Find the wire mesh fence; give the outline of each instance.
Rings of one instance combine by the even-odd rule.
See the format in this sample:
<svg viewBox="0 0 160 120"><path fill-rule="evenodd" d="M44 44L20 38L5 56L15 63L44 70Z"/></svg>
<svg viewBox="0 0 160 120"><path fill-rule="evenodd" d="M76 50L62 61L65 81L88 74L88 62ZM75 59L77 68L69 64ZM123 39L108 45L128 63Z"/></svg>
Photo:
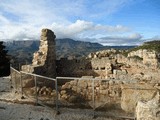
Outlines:
<svg viewBox="0 0 160 120"><path fill-rule="evenodd" d="M22 97L20 98L24 99L26 97L34 101L38 106L38 104L52 108L55 106L57 112L58 110L58 103L57 105L58 97L57 83L56 79L51 78L35 74L23 72L24 71L19 71L11 67L11 83L14 89L15 93L17 93L21 94Z"/></svg>
<svg viewBox="0 0 160 120"><path fill-rule="evenodd" d="M155 83L146 83L140 84L135 80L122 80L114 79L110 80L106 79L101 79L85 76L81 78L67 77L56 77L55 79L35 74L23 72L24 71L18 71L11 67L11 77L13 86L15 91L21 94L26 97L34 99L35 103L50 107L56 109L57 113L59 112L59 108L75 108L88 109L92 111L94 117L100 115L99 111L105 111L105 116L119 116L124 117L131 119L136 119L135 109L136 105L139 100L148 100L152 98L157 91L154 87ZM130 112L133 114L126 113L125 110Z"/></svg>
<svg viewBox="0 0 160 120"><path fill-rule="evenodd" d="M48 106L52 108L55 106L56 106L56 110L58 111L57 103L58 99L57 86L56 79L51 78L39 75L28 73L21 71L22 85L22 95L25 95L26 96L34 99L36 104L39 104L44 106Z"/></svg>
<svg viewBox="0 0 160 120"><path fill-rule="evenodd" d="M17 70L13 68L10 69L11 75L11 85L14 89L14 92L17 93L21 93L21 73Z"/></svg>
<svg viewBox="0 0 160 120"><path fill-rule="evenodd" d="M65 77L57 77L58 90L59 94L59 98L58 100L59 102L58 106L60 107L75 108L88 109L93 110L93 116L94 114L94 82L92 79L88 78L83 78ZM89 86L89 90L88 88Z"/></svg>
<svg viewBox="0 0 160 120"><path fill-rule="evenodd" d="M35 82L34 78L35 79L34 75L29 74L21 72L20 71L21 75L21 91L22 89L21 93L23 97L24 96L34 99L36 99L36 95L35 97L36 93L36 89L35 86L36 86Z"/></svg>

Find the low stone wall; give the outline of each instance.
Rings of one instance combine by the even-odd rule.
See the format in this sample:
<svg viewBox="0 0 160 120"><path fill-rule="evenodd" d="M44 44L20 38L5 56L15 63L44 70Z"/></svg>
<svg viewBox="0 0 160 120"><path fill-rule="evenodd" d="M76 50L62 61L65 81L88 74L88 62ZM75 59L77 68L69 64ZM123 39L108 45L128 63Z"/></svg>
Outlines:
<svg viewBox="0 0 160 120"><path fill-rule="evenodd" d="M127 83L124 81L115 80L117 81L110 80L106 81L107 80L94 80L94 88L93 85L93 80L87 80L83 79L85 80L75 80L68 82L67 82L61 87L60 96L61 99L71 103L90 102L93 100L93 87L94 89L94 93L95 107L106 107L108 106L116 108L120 108L125 111L130 113L134 113L136 105L139 100L147 100L145 101L152 99L155 94L157 91L157 89L151 85L146 83L147 84L143 84L137 83L135 84L131 83Z"/></svg>
<svg viewBox="0 0 160 120"><path fill-rule="evenodd" d="M114 82L115 81L108 81L98 80L94 80L94 88L93 86L93 81L91 80L85 80L85 77L84 80L74 80L66 83L62 86L60 94L60 98L67 101L71 103L80 102L92 102L93 98L93 89L94 89L94 93L95 107L110 106L115 107L116 104L120 104L121 93L120 84L122 84L118 81ZM82 101L79 101L80 100Z"/></svg>

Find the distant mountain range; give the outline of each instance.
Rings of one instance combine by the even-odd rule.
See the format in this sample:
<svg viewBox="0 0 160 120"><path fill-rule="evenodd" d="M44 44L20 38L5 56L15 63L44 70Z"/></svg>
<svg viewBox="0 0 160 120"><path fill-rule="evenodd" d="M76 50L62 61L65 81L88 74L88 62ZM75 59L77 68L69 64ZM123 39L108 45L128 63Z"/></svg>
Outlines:
<svg viewBox="0 0 160 120"><path fill-rule="evenodd" d="M64 58L68 58L72 59L73 58L77 58L84 57L90 53L93 52L110 48L121 49L127 49L135 47L136 46L104 46L98 43L94 43L81 41L77 41L72 39L66 38L64 39L56 39L56 51L57 59ZM16 61L17 61L24 64L25 62L30 63L31 63L32 57L33 57L33 53L38 50L40 42L39 40L32 40L20 41L16 41L12 40L14 41L5 42L6 48L8 51L9 49L8 54L10 54L15 62Z"/></svg>

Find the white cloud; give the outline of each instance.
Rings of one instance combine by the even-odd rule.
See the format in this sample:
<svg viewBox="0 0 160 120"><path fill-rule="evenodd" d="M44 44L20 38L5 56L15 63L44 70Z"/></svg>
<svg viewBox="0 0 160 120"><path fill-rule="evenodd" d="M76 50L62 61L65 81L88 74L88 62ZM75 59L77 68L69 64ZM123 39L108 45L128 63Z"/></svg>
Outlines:
<svg viewBox="0 0 160 120"><path fill-rule="evenodd" d="M156 35L158 36L151 37L153 38L145 39L145 41L151 41L156 40L160 40L160 36Z"/></svg>
<svg viewBox="0 0 160 120"><path fill-rule="evenodd" d="M33 25L16 23L12 23L5 25L2 26L2 28L3 34L0 34L0 38L3 39L14 39L18 40L29 39L38 39L40 35L40 30L43 28L48 28L53 30L58 38L65 38L67 37L77 39L82 39L88 37L97 37L97 35L99 36L103 36L103 34L112 33L127 32L129 29L126 27L118 25L116 26L108 26L97 24L92 23L94 22L90 22L82 20L77 20L76 22L72 23L63 23L65 24L58 23L54 23L50 25L33 26Z"/></svg>
<svg viewBox="0 0 160 120"><path fill-rule="evenodd" d="M109 26L105 25L95 24L92 22L90 22L82 20L78 20L74 23L71 23L67 25L63 24L59 24L55 23L52 24L52 30L56 33L58 38L70 37L73 38L80 38L78 39L88 37L95 37L96 39L97 35L102 36L105 34L114 33L128 32L129 30L130 29L124 26L119 25L115 26Z"/></svg>
<svg viewBox="0 0 160 120"><path fill-rule="evenodd" d="M99 1L95 1L94 0L95 4L91 1L87 0L79 0L75 1L71 0L55 0L57 1L49 0L1 0L0 9L1 9L0 18L0 25L1 25L3 29L2 30L4 35L0 35L1 39L21 39L24 37L22 36L31 38L33 37L32 32L37 33L39 33L35 31L40 31L40 28L45 27L54 28L52 29L56 31L58 37L64 36L69 37L84 35L85 33L83 32L93 30L93 32L98 31L110 32L114 32L123 30L126 31L124 27L120 25L115 26L111 26L95 25L94 23L86 21L81 20L77 20L75 23L70 21L69 18L73 16L76 17L88 17L96 15L96 14L105 9L105 11L108 5L110 7L107 11L111 10L110 13L111 13L117 9L118 9L117 5L121 6L126 0L120 0L119 2L116 0L113 3L111 0L107 0L107 5L105 0L100 2ZM94 6L88 8L87 4L88 5L90 5L93 4ZM99 7L99 10L97 9L95 13L94 9ZM90 9L94 11L92 11L88 10ZM14 18L15 20L12 19Z"/></svg>
<svg viewBox="0 0 160 120"><path fill-rule="evenodd" d="M101 43L104 45L138 45L142 43L143 42L144 42L143 38L142 40L143 36L137 33L132 33L134 34L131 34L127 36L108 36L100 38L99 41Z"/></svg>
<svg viewBox="0 0 160 120"><path fill-rule="evenodd" d="M90 13L87 14L91 13L93 13L88 16L94 18L98 17L101 17L115 13L117 11L133 1L134 0L104 0L98 1L100 0L95 0L89 1L91 0L86 0L87 2L91 2L91 6L88 7L91 9L90 11L86 10Z"/></svg>
<svg viewBox="0 0 160 120"><path fill-rule="evenodd" d="M9 22L9 20L2 15L0 13L0 23L1 23L8 24ZM3 24L0 24L1 25Z"/></svg>
<svg viewBox="0 0 160 120"><path fill-rule="evenodd" d="M127 44L129 43L134 44L136 40L139 40L143 37L139 34L132 34L128 36L117 36L118 34L122 34L132 32L127 26L120 25L116 25L98 24L93 21L95 21L114 13L133 0L103 0L100 2L97 0L75 0L77 1L71 0L33 0L1 0L0 7L0 27L1 25L0 34L0 39L11 39L18 40L35 39L39 39L41 28L48 28L53 30L58 38L62 38L66 37L83 40L94 40L94 42L99 42L103 44L113 44L114 42L117 44Z"/></svg>
<svg viewBox="0 0 160 120"><path fill-rule="evenodd" d="M95 28L97 30L102 30L102 29L106 31L107 32L113 33L112 32L114 33L115 32L127 32L131 30L127 27L120 25L112 26L106 25L108 26L104 25L106 26L102 25L98 24L100 25L96 25Z"/></svg>

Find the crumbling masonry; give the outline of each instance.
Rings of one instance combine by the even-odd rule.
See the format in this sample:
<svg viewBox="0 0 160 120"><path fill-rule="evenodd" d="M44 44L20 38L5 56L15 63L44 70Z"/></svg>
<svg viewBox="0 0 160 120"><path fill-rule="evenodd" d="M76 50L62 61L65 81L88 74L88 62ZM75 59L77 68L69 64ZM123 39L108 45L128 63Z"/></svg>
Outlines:
<svg viewBox="0 0 160 120"><path fill-rule="evenodd" d="M74 59L72 60L62 59L56 61L55 46L55 37L54 33L50 30L46 29L42 29L40 44L39 51L35 52L33 58L32 65L28 65L22 66L22 70L27 72L34 73L50 77L56 77L56 71L58 76L71 77L77 77L88 76L96 78L102 80L95 80L94 85L95 98L94 98L97 103L101 103L105 104L109 106L111 105L120 107L116 105L119 104L122 109L127 112L134 113L136 105L138 102L138 106L137 110L144 109L142 104L137 101L150 101L153 97L160 89L160 85L159 80L160 70L158 67L160 59L154 51L141 50L129 53L127 58L126 57L115 50L114 49L101 51L94 53L89 54L88 57L78 60ZM92 81L90 80L86 81L85 79L83 80L76 80L68 82L63 83L61 88L59 92L60 99L64 101L73 102L80 97L87 101L92 101ZM143 114L137 112L137 118L149 113L141 113ZM159 117L159 112L156 107L156 113ZM136 55L137 56L142 59L136 59ZM131 83L127 83L126 81L131 81ZM48 88L44 87L43 91ZM103 79L107 79L107 81L103 81ZM41 93L46 93L45 91ZM133 82L134 84L130 84ZM159 111L159 105L158 108Z"/></svg>
<svg viewBox="0 0 160 120"><path fill-rule="evenodd" d="M40 44L39 49L38 51L34 53L32 63L32 65L26 65L22 66L22 71L29 72L29 73L33 73L45 76L54 78L56 75L56 63L55 65L56 58L55 45L55 41L56 35L55 37L54 32L48 29L42 29L41 34Z"/></svg>

